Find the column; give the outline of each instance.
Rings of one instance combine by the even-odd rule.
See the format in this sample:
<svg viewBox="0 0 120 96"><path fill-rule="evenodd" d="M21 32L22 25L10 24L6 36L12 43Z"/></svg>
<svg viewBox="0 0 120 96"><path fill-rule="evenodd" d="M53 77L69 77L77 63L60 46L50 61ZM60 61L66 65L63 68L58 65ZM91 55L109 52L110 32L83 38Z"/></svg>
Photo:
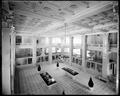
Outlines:
<svg viewBox="0 0 120 96"><path fill-rule="evenodd" d="M62 44L61 49L61 53L65 52L64 51L64 49L65 37L61 37L61 43L62 41L61 46Z"/></svg>
<svg viewBox="0 0 120 96"><path fill-rule="evenodd" d="M69 46L70 49L69 58L70 56L69 60L69 64L72 65L72 61L73 51L73 38L74 37L70 36L70 48Z"/></svg>
<svg viewBox="0 0 120 96"><path fill-rule="evenodd" d="M82 70L85 71L86 67L86 55L87 47L86 49L87 40L86 35L82 35L82 45L81 43L82 47Z"/></svg>
<svg viewBox="0 0 120 96"><path fill-rule="evenodd" d="M108 78L107 77L109 74L109 55L108 51L109 49L108 38L108 34L106 33L104 34L103 35L103 56L102 60L103 58L102 69L102 75L104 78Z"/></svg>
<svg viewBox="0 0 120 96"><path fill-rule="evenodd" d="M11 93L11 89L10 74L10 28L2 28L2 93L8 95L6 94L10 95Z"/></svg>
<svg viewBox="0 0 120 96"><path fill-rule="evenodd" d="M50 36L49 38L49 63L52 64L52 45L51 47L52 42L52 38Z"/></svg>
<svg viewBox="0 0 120 96"><path fill-rule="evenodd" d="M16 33L14 31L14 27L12 25L11 30L10 37L11 41L10 39L11 43L10 41L10 47L11 51L10 49L11 53L10 56L11 54L10 63L10 67L11 71L10 69L11 73L10 75L11 77L11 90L13 95L14 93L14 85L15 71L15 43L16 45L15 41Z"/></svg>
<svg viewBox="0 0 120 96"><path fill-rule="evenodd" d="M40 55L45 56L45 49L46 48L42 47L42 54Z"/></svg>
<svg viewBox="0 0 120 96"><path fill-rule="evenodd" d="M36 41L36 36L33 36L33 59L32 60L33 64L36 64L36 58L37 60L36 53L36 48L37 50Z"/></svg>
<svg viewBox="0 0 120 96"><path fill-rule="evenodd" d="M117 74L116 72L117 75L116 80L116 90L117 88L116 92L119 93L119 73L120 75L119 70L119 30L117 33L117 61L116 70ZM119 25L119 24L118 23L118 25Z"/></svg>

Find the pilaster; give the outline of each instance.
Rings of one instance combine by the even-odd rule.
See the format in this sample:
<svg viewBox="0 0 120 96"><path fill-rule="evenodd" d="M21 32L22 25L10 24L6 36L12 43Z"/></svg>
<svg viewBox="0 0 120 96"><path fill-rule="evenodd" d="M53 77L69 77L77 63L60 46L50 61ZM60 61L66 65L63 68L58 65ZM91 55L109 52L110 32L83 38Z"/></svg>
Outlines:
<svg viewBox="0 0 120 96"><path fill-rule="evenodd" d="M109 47L108 40L108 34L106 32L103 36L103 56L102 60L103 58L102 69L102 75L105 79L109 74L109 55L108 51Z"/></svg>
<svg viewBox="0 0 120 96"><path fill-rule="evenodd" d="M52 45L51 47L52 42L52 38L50 36L49 38L49 64L52 64Z"/></svg>
<svg viewBox="0 0 120 96"><path fill-rule="evenodd" d="M69 60L69 64L72 65L72 61L73 51L73 38L74 37L70 36L70 46L69 47L70 49L69 58L70 56Z"/></svg>
<svg viewBox="0 0 120 96"><path fill-rule="evenodd" d="M86 55L87 47L86 49L87 40L86 35L83 35L82 38L82 45L81 43L82 47L82 70L85 71L86 67Z"/></svg>
<svg viewBox="0 0 120 96"><path fill-rule="evenodd" d="M33 64L36 64L36 48L37 50L36 42L36 38L37 37L33 36L33 62L32 60Z"/></svg>

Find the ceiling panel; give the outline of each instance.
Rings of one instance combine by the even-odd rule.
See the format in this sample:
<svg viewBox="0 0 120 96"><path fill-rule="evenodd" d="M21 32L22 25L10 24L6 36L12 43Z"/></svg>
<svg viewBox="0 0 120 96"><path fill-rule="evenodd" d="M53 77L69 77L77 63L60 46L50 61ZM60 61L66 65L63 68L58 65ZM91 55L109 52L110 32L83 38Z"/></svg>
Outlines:
<svg viewBox="0 0 120 96"><path fill-rule="evenodd" d="M33 18L29 21L28 21L27 25L30 26L34 26L39 23L41 22L41 20L37 18Z"/></svg>
<svg viewBox="0 0 120 96"><path fill-rule="evenodd" d="M23 31L28 31L28 33L33 31L37 33L37 32L41 32L41 34L49 33L50 34L50 32L56 32L58 33L62 30L63 32L64 28L64 24L67 23L68 23L67 30L72 32L72 30L78 30L83 28L90 29L94 27L94 26L101 25L105 24L109 22L118 22L118 19L116 15L114 14L112 9L113 8L112 4L114 4L110 1L23 1L19 2L11 2L10 6L12 6L11 8L15 10L14 20L14 24L16 27L15 29L19 31L20 33L21 29ZM111 27L111 29L115 29L117 27ZM111 8L110 10L107 9ZM102 6L97 6L100 5ZM98 7L100 8L97 8ZM89 11L86 11L87 10ZM54 33L51 33L52 34Z"/></svg>
<svg viewBox="0 0 120 96"><path fill-rule="evenodd" d="M76 21L77 24L80 24L78 23L82 24L86 24L86 25L94 27L94 26L98 25L102 24L101 25L111 22L118 22L117 16L115 16L112 9L105 11L98 14L94 15L91 16L80 20L81 21Z"/></svg>
<svg viewBox="0 0 120 96"><path fill-rule="evenodd" d="M45 21L43 22L39 25L37 26L43 28L48 26L48 25L52 24L52 21Z"/></svg>
<svg viewBox="0 0 120 96"><path fill-rule="evenodd" d="M21 25L25 23L27 17L23 15L15 14L14 17L14 24L17 25L15 24L20 25Z"/></svg>
<svg viewBox="0 0 120 96"><path fill-rule="evenodd" d="M72 3L69 1L47 1L51 3L52 3L56 6L60 7L61 9L66 7L70 5Z"/></svg>

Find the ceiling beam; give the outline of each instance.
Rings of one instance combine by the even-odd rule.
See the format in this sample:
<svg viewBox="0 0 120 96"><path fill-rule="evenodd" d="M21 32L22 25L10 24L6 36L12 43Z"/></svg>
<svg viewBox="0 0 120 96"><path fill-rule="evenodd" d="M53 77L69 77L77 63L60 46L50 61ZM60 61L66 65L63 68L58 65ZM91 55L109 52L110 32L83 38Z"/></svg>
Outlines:
<svg viewBox="0 0 120 96"><path fill-rule="evenodd" d="M64 21L66 23L71 23L71 22L74 22L78 20L80 20L86 18L86 17L92 16L92 15L95 15L101 12L103 12L105 11L111 9L111 6L110 5L113 3L110 1L103 2L99 4L92 7L92 8L88 8L88 9L79 12L77 14L72 16L71 18L68 18L67 20ZM59 25L59 28L60 26L63 26L64 23L63 23ZM57 26L54 29L56 29L57 28ZM86 26L83 26L83 27L86 27ZM82 13L82 14L81 13ZM82 25L81 25L82 26ZM52 29L53 30L53 29ZM51 31L51 30L50 31Z"/></svg>
<svg viewBox="0 0 120 96"><path fill-rule="evenodd" d="M26 27L31 29L35 26L26 26L18 24L15 24L15 26L20 27L22 27L24 30Z"/></svg>
<svg viewBox="0 0 120 96"><path fill-rule="evenodd" d="M115 23L110 22L112 23L108 23L101 25L97 25L93 27L94 30L103 28L111 26L117 25L119 24Z"/></svg>
<svg viewBox="0 0 120 96"><path fill-rule="evenodd" d="M104 16L102 17L108 20L113 21L113 20L114 19L110 18L104 14L99 14L102 16Z"/></svg>
<svg viewBox="0 0 120 96"><path fill-rule="evenodd" d="M66 11L70 13L70 14L74 14L74 11L68 9L58 5L54 4L51 2L47 1L47 4L49 4L57 8L57 9L61 9ZM65 2L66 2L66 1L65 0Z"/></svg>
<svg viewBox="0 0 120 96"><path fill-rule="evenodd" d="M80 11L76 14L72 16L72 17L67 19L65 22L68 22L66 23L73 21L75 21L88 17L99 13L110 9L112 7L110 6L112 3L113 2L109 1L104 2L106 1L102 2L101 3L91 7L92 8L87 8L86 10ZM81 13L82 13L82 14L81 15Z"/></svg>
<svg viewBox="0 0 120 96"><path fill-rule="evenodd" d="M56 28L57 28L64 25L64 23L62 22L57 22L47 28L43 30L42 29L42 33L46 32L50 32L56 30ZM35 32L38 33L39 33L39 31Z"/></svg>
<svg viewBox="0 0 120 96"><path fill-rule="evenodd" d="M27 19L24 25L24 30L26 28L28 23L32 18L28 17L27 18Z"/></svg>
<svg viewBox="0 0 120 96"><path fill-rule="evenodd" d="M34 25L31 31L34 31L42 22L38 22L35 26Z"/></svg>
<svg viewBox="0 0 120 96"><path fill-rule="evenodd" d="M89 29L93 28L91 27L90 26L86 24L82 24L79 22L73 22L73 24L77 25L77 26Z"/></svg>
<svg viewBox="0 0 120 96"><path fill-rule="evenodd" d="M30 12L24 10L18 9L16 9L15 12L17 14L24 15L29 17L41 19L42 18L48 20L52 20L61 22L65 20L64 19L56 18L48 16L42 15L44 14L40 14L30 11L32 12L28 11Z"/></svg>

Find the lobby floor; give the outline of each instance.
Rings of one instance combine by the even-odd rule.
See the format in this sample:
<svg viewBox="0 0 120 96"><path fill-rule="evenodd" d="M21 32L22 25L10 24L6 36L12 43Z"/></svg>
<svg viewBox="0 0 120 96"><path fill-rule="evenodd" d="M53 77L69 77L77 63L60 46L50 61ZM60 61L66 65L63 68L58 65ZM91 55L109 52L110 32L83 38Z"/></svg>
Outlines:
<svg viewBox="0 0 120 96"><path fill-rule="evenodd" d="M44 71L49 73L57 82L57 83L50 88L49 88L41 77L39 72L37 71L37 67L35 66L17 67L17 73L15 77L15 94L30 94L34 95L39 94L43 95L48 94L63 94L63 90L65 94L84 95L88 95L92 94L103 95L107 94L112 95L116 93L112 91L112 90L107 87L106 83L103 82L95 78L90 74L86 73L75 67L71 66L67 64L60 63L60 67L58 68L57 68L55 63L53 64L42 64L41 67L41 72L43 72ZM63 67L68 67L78 72L79 74L76 78L79 82L70 78L70 77L66 75L64 70L60 69ZM92 91L87 88L87 83L90 77L92 77L94 83L94 87Z"/></svg>

